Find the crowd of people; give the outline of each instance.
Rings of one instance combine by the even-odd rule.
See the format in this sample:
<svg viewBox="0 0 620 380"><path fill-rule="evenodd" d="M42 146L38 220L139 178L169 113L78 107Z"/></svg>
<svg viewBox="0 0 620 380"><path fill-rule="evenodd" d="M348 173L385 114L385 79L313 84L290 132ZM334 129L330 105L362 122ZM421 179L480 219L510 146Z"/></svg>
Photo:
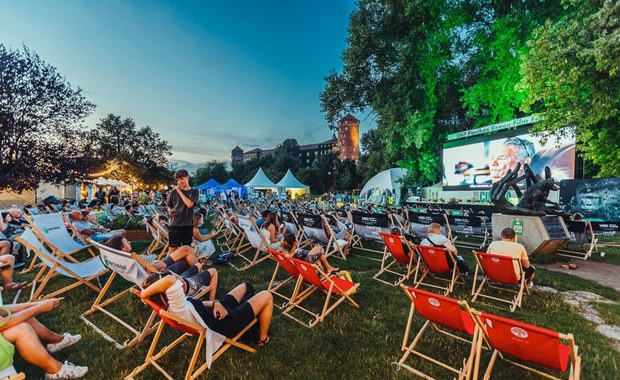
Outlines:
<svg viewBox="0 0 620 380"><path fill-rule="evenodd" d="M259 322L245 335L261 346L270 342L269 330L273 311L273 298L269 291L256 291L251 283L244 281L218 300L218 272L208 259L216 250L214 242L218 232L202 233L206 212L198 203L199 193L189 185L189 172L181 169L175 173L176 184L165 194L154 194L151 200L162 212L150 216L150 222L155 222L167 229L169 241L168 249L163 259L150 262L155 270L142 285L141 297L150 299L171 313L195 323L208 326L212 330L227 337L234 337L255 318ZM47 378L76 378L84 375L89 368L56 361L50 354L79 341L80 335L54 333L35 319L39 314L52 311L60 304L61 298L46 300L8 306L6 311L0 310L0 333L17 347L18 353L27 361L45 370ZM329 263L324 246L317 244L301 248L296 234L290 231L283 219L282 212L297 213L293 205L275 200L263 204L264 210L238 199L212 199L211 203L226 207L225 218L233 224L238 224L237 212L243 208L258 216L254 221L270 248L283 252L286 256L317 265L329 276L341 270ZM68 215L68 220L79 234L119 251L132 252L132 242L126 238L126 231L122 229L110 230L90 220L92 203L81 208L64 201L59 209ZM436 223L430 223L426 236L418 237L405 230L406 221L401 209L392 213L394 223L393 234L400 235L411 243L403 246L409 256L417 254L410 248L416 245L444 248L450 265L456 264L459 271L466 279L472 271L451 240L442 233L442 227ZM11 208L0 220L0 266L5 289L14 290L24 287L27 282L14 282L15 253L14 238L28 228L28 222L19 208ZM523 270L528 286L533 286L535 270L523 245L516 242L514 229L506 228L501 231L501 239L488 245L488 252L518 259L513 270L519 277ZM350 254L351 237L354 233L352 225L341 219L337 213L325 212L325 236L341 243L346 255ZM123 204L118 189L114 188L107 194L101 189L94 195L100 205L108 202L114 207L123 209L128 217L141 217L139 209L132 203ZM202 300L193 298L203 288L209 289ZM6 324L7 311L13 313ZM307 202L308 209L313 209L313 202Z"/></svg>

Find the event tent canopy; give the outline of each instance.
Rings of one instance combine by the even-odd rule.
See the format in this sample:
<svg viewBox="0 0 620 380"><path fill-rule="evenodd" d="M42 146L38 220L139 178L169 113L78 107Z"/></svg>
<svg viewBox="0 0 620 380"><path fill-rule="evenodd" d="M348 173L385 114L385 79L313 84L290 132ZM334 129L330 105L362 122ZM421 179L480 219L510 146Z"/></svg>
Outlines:
<svg viewBox="0 0 620 380"><path fill-rule="evenodd" d="M111 186L122 187L126 187L130 186L130 185L120 180L110 179L102 177L99 177L93 181L99 186Z"/></svg>
<svg viewBox="0 0 620 380"><path fill-rule="evenodd" d="M196 189L203 190L214 188L221 185L219 182L212 178L210 179L204 183L195 187Z"/></svg>
<svg viewBox="0 0 620 380"><path fill-rule="evenodd" d="M255 189L278 189L277 185L270 180L265 174L262 168L263 167L259 167L258 171L252 179L244 185L251 191Z"/></svg>
<svg viewBox="0 0 620 380"><path fill-rule="evenodd" d="M365 203L386 204L388 195L394 195L395 204L398 204L400 200L400 195L401 185L398 180L407 174L407 170L402 168L392 168L379 173L370 179L364 186L360 194L360 202Z"/></svg>
<svg viewBox="0 0 620 380"><path fill-rule="evenodd" d="M276 185L281 188L290 189L308 189L308 186L301 183L294 175L289 168L287 172L285 175Z"/></svg>
<svg viewBox="0 0 620 380"><path fill-rule="evenodd" d="M243 197L244 194L247 194L247 188L233 179L231 179L220 187L229 190L233 190L237 191L238 195Z"/></svg>

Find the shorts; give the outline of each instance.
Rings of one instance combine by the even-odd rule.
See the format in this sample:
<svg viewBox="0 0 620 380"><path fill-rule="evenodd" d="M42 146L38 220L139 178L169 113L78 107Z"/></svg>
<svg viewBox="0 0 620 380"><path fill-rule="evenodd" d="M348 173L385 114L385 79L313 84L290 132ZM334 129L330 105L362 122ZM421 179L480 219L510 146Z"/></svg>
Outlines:
<svg viewBox="0 0 620 380"><path fill-rule="evenodd" d="M169 246L173 248L177 248L184 245L188 245L188 246L192 244L193 234L193 226L169 226Z"/></svg>
<svg viewBox="0 0 620 380"><path fill-rule="evenodd" d="M524 269L524 275L526 279L529 279L535 272L535 267L532 265L531 265L526 269Z"/></svg>
<svg viewBox="0 0 620 380"><path fill-rule="evenodd" d="M245 328L251 322L256 318L251 305L247 302L240 303L232 296L227 294L220 301L227 310L228 314L226 318L220 320L213 318L213 309L204 305L202 301L189 298L188 299L194 306L200 316L210 329L223 335L228 338L232 338ZM248 332L252 331L252 334L257 334L258 330L258 322Z"/></svg>
<svg viewBox="0 0 620 380"><path fill-rule="evenodd" d="M311 254L307 251L302 249L297 249L293 257L300 260L310 263L314 263L321 257L322 253Z"/></svg>
<svg viewBox="0 0 620 380"><path fill-rule="evenodd" d="M181 275L186 284L186 295L191 296L197 293L200 288L204 286L208 286L211 280L211 274L206 270L199 273L197 267L193 266Z"/></svg>

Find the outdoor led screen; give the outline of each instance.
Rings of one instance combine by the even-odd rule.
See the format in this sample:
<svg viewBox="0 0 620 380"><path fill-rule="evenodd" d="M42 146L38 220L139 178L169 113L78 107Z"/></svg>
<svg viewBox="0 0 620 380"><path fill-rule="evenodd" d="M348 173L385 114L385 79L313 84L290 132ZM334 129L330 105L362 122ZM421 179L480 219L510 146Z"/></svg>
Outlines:
<svg viewBox="0 0 620 380"><path fill-rule="evenodd" d="M532 168L534 172L544 178L544 168L548 165L551 169L553 178L557 181L574 178L575 146L575 138L565 137L560 139L550 138L545 144L541 143L540 138L530 135L525 128L500 133L490 136L482 136L455 141L444 145L443 156L443 185L445 190L489 189L492 185L504 176L509 168L514 169L517 162L528 163Z"/></svg>

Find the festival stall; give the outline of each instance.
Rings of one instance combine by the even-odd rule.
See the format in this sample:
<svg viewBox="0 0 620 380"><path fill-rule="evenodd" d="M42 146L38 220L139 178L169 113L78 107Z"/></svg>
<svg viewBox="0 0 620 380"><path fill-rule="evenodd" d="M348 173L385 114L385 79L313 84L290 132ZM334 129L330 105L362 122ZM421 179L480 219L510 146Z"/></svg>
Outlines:
<svg viewBox="0 0 620 380"><path fill-rule="evenodd" d="M302 184L293 174L289 168L285 175L276 185L286 194L287 198L295 199L301 195L306 194L310 192L309 186Z"/></svg>
<svg viewBox="0 0 620 380"><path fill-rule="evenodd" d="M259 191L265 195L271 195L275 192L277 194L279 189L277 185L270 180L265 174L261 166L254 177L244 185L253 196L258 196Z"/></svg>
<svg viewBox="0 0 620 380"><path fill-rule="evenodd" d="M244 199L247 195L248 191L246 187L233 179L231 179L221 186L229 193L232 191L236 191L239 197Z"/></svg>

